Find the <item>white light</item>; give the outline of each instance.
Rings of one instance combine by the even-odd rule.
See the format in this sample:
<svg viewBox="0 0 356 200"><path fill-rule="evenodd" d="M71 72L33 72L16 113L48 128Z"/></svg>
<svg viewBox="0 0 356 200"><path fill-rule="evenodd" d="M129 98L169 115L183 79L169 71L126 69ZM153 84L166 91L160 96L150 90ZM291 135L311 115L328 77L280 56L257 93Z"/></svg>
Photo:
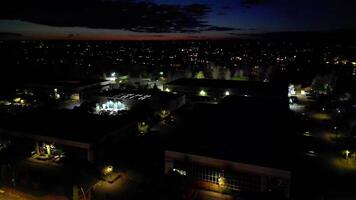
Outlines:
<svg viewBox="0 0 356 200"><path fill-rule="evenodd" d="M113 111L117 112L118 111L127 110L127 106L121 102L119 101L114 101L116 102L109 100L111 101L109 101L105 103L100 106L100 104L96 104L96 112L99 113L101 111Z"/></svg>
<svg viewBox="0 0 356 200"><path fill-rule="evenodd" d="M110 74L112 75L110 76L115 77L116 75L116 73L114 72Z"/></svg>
<svg viewBox="0 0 356 200"><path fill-rule="evenodd" d="M225 96L227 96L231 94L229 93L231 92L227 91L225 92Z"/></svg>
<svg viewBox="0 0 356 200"><path fill-rule="evenodd" d="M295 88L294 85L290 84L292 85L289 85L288 90L288 96L291 96L296 94Z"/></svg>
<svg viewBox="0 0 356 200"><path fill-rule="evenodd" d="M178 173L179 174L183 176L186 176L186 171L185 170L177 169L174 168L173 171Z"/></svg>
<svg viewBox="0 0 356 200"><path fill-rule="evenodd" d="M113 166L109 165L111 166L106 166L104 169L103 173L105 174L103 175L107 175L113 172Z"/></svg>
<svg viewBox="0 0 356 200"><path fill-rule="evenodd" d="M199 93L200 96L207 96L207 93L203 90L202 89Z"/></svg>
<svg viewBox="0 0 356 200"><path fill-rule="evenodd" d="M166 92L170 92L170 89L168 88L165 89Z"/></svg>

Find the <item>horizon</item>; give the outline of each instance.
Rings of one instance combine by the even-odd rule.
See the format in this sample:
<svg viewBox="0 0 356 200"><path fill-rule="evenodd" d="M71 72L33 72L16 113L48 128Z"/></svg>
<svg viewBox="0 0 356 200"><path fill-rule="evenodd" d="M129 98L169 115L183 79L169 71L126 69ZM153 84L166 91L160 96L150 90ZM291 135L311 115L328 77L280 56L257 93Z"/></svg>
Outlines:
<svg viewBox="0 0 356 200"><path fill-rule="evenodd" d="M345 0L339 3L334 0L308 2L307 0L297 1L273 0L242 0L238 1L228 0L221 1L207 0L200 1L194 0L185 0L181 1L171 0L152 0L148 1L136 0L98 0L86 1L78 0L73 2L69 1L56 1L49 3L43 0L32 3L20 0L12 1L8 0L0 10L0 39L51 40L180 40L223 39L247 38L256 35L287 32L299 33L308 32L325 32L341 30L356 30L355 16L356 2Z"/></svg>

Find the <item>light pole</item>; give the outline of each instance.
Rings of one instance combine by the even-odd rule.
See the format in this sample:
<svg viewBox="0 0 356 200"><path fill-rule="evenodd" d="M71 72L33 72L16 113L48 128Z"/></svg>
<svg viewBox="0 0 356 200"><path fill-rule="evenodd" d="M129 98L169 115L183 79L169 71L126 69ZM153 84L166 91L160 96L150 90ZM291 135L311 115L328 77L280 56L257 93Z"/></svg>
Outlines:
<svg viewBox="0 0 356 200"><path fill-rule="evenodd" d="M348 160L350 152L351 151L347 150L345 151L346 159Z"/></svg>

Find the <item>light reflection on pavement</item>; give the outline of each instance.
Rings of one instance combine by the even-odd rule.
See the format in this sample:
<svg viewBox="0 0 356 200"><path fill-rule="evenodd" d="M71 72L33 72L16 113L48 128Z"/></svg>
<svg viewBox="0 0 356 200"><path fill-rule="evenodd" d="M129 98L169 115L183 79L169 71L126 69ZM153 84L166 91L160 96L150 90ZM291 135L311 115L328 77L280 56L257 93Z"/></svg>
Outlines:
<svg viewBox="0 0 356 200"><path fill-rule="evenodd" d="M43 196L39 197L33 196L29 194L13 189L7 188L0 188L0 200L68 200L68 198L62 196L48 195Z"/></svg>

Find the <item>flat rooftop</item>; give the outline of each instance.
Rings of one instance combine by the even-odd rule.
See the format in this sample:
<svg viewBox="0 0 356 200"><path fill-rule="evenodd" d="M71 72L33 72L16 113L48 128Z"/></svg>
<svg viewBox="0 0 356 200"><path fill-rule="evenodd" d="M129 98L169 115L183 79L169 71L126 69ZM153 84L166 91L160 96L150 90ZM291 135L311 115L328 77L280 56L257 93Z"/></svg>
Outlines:
<svg viewBox="0 0 356 200"><path fill-rule="evenodd" d="M192 110L188 109L183 109L176 115L181 115L183 122L181 126L175 129L175 132L172 137L168 139L166 150L170 150L227 160L238 162L282 169L289 169L291 160L294 154L292 151L293 141L292 142L293 129L291 125L291 116L282 108L280 108L276 105L270 104L258 99L251 100L251 102L260 102L254 103L246 104L246 100L233 99L236 106L229 104L195 104Z"/></svg>
<svg viewBox="0 0 356 200"><path fill-rule="evenodd" d="M48 81L40 81L36 82L26 83L25 86L37 88L49 88L53 89L54 88L71 90L80 89L85 89L85 88L94 86L99 85L105 85L109 84L110 81L102 80L99 79L95 80L83 80L79 81L75 80L68 80Z"/></svg>
<svg viewBox="0 0 356 200"><path fill-rule="evenodd" d="M94 96L92 96L94 99L98 97L104 97L110 99L115 99L121 101L129 102L132 104L140 104L140 102L153 102L157 104L161 103L165 103L171 101L171 100L175 100L185 95L183 94L176 94L167 92L163 92L158 90L138 90L132 91L122 90L116 89L118 90L114 90L104 91Z"/></svg>
<svg viewBox="0 0 356 200"><path fill-rule="evenodd" d="M0 129L8 131L21 133L25 135L28 134L39 136L43 136L79 142L90 143L94 143L99 140L105 135L122 127L127 125L135 116L130 113L118 116L101 116L92 114L78 110L55 110L51 111L43 110L37 110L18 115L8 116L0 116L2 122Z"/></svg>
<svg viewBox="0 0 356 200"><path fill-rule="evenodd" d="M147 96L165 98L172 98L180 96L183 96L180 94L176 94L167 92L163 92L159 90L152 90L154 89L148 90L138 90L130 91L117 89L113 89L115 90L103 91L97 95L96 96L115 97L127 98L138 99L141 97Z"/></svg>
<svg viewBox="0 0 356 200"><path fill-rule="evenodd" d="M168 83L165 85L169 86L196 87L202 87L214 89L234 89L246 91L259 94L264 94L268 96L279 96L283 97L288 95L288 86L284 84L276 84L268 82L248 81L223 80L211 79L195 79L181 78Z"/></svg>

